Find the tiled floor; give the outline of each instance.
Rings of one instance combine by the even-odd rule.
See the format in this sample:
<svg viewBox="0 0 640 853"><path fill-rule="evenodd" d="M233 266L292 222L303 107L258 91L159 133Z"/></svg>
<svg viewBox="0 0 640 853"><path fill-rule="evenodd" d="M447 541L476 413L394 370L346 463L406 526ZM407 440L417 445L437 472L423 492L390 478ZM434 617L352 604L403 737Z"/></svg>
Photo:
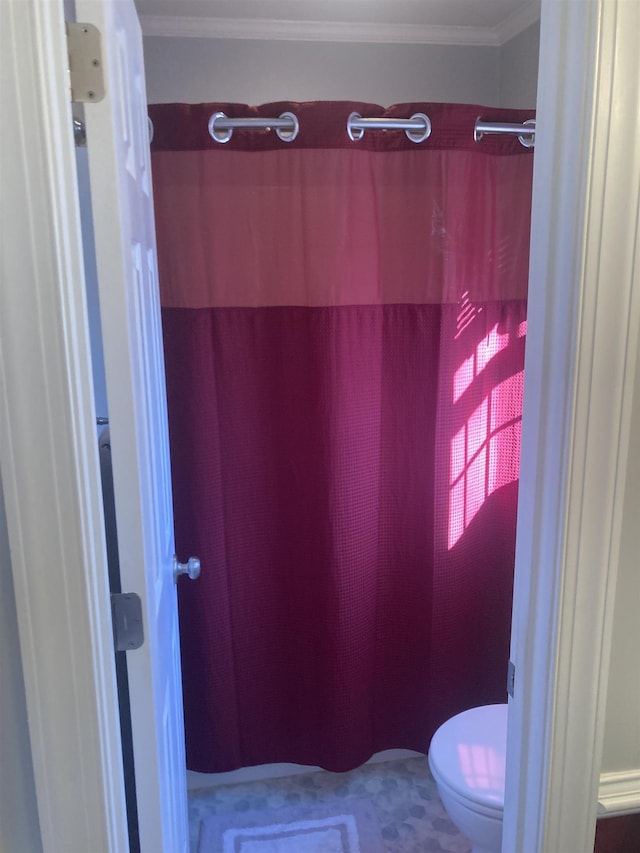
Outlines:
<svg viewBox="0 0 640 853"><path fill-rule="evenodd" d="M469 853L471 846L469 841L457 831L448 818L439 800L435 784L429 772L426 757L407 759L367 765L350 772L339 774L323 771L263 781L222 786L189 792L191 850L196 851L200 820L210 815L234 811L274 809L295 804L341 798L368 798L374 805L388 853L440 853Z"/></svg>

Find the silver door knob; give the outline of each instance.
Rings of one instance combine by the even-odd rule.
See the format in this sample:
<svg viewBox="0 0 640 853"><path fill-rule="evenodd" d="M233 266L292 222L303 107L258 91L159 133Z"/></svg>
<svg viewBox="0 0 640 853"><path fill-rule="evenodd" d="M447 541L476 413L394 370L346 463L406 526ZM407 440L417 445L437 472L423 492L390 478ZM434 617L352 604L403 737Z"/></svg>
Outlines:
<svg viewBox="0 0 640 853"><path fill-rule="evenodd" d="M173 564L174 572L174 579L176 582L180 575L185 574L192 580L199 578L201 566L199 558L195 557L190 557L186 563L179 563L175 555Z"/></svg>

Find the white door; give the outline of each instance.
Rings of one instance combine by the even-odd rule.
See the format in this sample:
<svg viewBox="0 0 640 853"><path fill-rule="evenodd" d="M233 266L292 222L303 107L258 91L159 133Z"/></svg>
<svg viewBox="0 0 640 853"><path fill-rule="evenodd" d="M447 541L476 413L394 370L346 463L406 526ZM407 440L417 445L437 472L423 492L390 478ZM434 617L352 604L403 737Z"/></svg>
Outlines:
<svg viewBox="0 0 640 853"><path fill-rule="evenodd" d="M76 0L76 17L79 22L94 24L100 31L106 95L101 102L86 105L85 113L111 443L122 591L138 594L142 600L145 640L141 648L127 652L141 849L145 853L180 853L188 849L186 776L176 591L173 573L174 537L166 404L149 153L149 142L141 34L132 0Z"/></svg>

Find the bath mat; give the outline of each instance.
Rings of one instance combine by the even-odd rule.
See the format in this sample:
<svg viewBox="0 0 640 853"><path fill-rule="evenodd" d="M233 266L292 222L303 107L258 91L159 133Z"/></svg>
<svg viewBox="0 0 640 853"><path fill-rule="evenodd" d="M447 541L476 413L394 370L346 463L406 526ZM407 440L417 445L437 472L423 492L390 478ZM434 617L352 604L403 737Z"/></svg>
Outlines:
<svg viewBox="0 0 640 853"><path fill-rule="evenodd" d="M235 812L211 816L201 822L198 853L384 853L385 848L382 841L378 823L372 803L365 799L344 799L255 812Z"/></svg>

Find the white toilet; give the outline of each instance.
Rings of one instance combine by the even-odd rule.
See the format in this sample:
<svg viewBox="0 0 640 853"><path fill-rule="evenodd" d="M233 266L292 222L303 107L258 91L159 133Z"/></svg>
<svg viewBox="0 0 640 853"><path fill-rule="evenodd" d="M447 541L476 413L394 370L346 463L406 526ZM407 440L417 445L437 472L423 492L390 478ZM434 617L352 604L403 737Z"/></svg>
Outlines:
<svg viewBox="0 0 640 853"><path fill-rule="evenodd" d="M441 725L432 738L428 755L430 770L436 782L442 802L451 820L473 843L472 853L501 853L506 760L507 704L497 704L473 708L456 715Z"/></svg>

